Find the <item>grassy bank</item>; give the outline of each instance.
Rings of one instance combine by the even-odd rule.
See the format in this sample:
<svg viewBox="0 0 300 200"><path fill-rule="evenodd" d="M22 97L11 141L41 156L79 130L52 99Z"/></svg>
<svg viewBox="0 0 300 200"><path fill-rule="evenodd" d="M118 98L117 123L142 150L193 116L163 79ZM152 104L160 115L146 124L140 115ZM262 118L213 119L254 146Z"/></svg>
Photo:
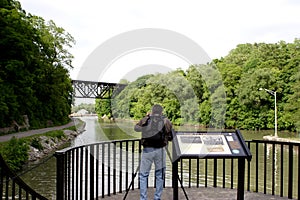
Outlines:
<svg viewBox="0 0 300 200"><path fill-rule="evenodd" d="M29 153L31 148L38 149L36 150L43 151L45 147L44 146L43 142L45 141L48 143L57 143L57 141L59 141L66 140L67 136L65 135L64 130L67 130L76 131L76 127L72 126L63 130L59 130L51 131L42 134L38 134L22 138L18 138L14 137L12 138L8 141L0 143L0 153L10 168L10 169L14 171L18 171L22 169L23 165L27 163L29 159Z"/></svg>

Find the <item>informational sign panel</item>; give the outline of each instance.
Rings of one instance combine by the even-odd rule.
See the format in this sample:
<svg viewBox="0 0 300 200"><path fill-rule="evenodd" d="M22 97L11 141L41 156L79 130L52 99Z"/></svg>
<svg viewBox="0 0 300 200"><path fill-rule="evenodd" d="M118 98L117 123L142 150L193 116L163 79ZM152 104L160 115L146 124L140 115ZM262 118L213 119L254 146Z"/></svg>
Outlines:
<svg viewBox="0 0 300 200"><path fill-rule="evenodd" d="M181 158L205 158L211 159L234 158L238 158L238 186L237 199L242 200L244 199L244 189L245 167L245 159L251 160L252 156L250 151L243 138L239 130L224 132L176 132L173 136L172 148L173 148L172 175L173 199L178 200L178 164Z"/></svg>
<svg viewBox="0 0 300 200"><path fill-rule="evenodd" d="M196 157L247 157L251 155L244 143L243 139L239 132L233 132L177 132L174 140L175 144L176 151L177 157L191 157L189 156Z"/></svg>

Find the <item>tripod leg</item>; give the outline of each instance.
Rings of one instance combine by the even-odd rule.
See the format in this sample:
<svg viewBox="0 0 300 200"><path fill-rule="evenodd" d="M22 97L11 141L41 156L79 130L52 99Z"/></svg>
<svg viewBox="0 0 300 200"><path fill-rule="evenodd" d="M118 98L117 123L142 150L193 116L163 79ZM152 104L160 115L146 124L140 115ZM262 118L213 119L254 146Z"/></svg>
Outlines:
<svg viewBox="0 0 300 200"><path fill-rule="evenodd" d="M139 170L140 166L140 164L139 164L136 170L132 180L129 186L126 191L126 193L123 199L124 200L126 199L129 191L131 187L134 183L134 180Z"/></svg>
<svg viewBox="0 0 300 200"><path fill-rule="evenodd" d="M189 200L189 199L186 192L184 187L183 186L181 179L180 179L178 174L177 173L177 178L179 181L182 189L187 200Z"/></svg>
<svg viewBox="0 0 300 200"><path fill-rule="evenodd" d="M177 173L177 178L180 183L182 189L187 200L189 200L189 199L186 192L184 187L183 186L182 182L178 174ZM173 162L171 156L171 155L167 147L167 145L165 148L167 152L169 158L171 162Z"/></svg>

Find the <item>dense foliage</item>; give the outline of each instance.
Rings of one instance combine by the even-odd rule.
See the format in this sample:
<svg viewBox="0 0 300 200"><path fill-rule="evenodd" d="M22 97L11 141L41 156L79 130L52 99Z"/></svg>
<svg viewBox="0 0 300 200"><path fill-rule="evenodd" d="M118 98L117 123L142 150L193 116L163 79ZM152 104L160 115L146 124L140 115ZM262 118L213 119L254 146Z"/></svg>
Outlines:
<svg viewBox="0 0 300 200"><path fill-rule="evenodd" d="M231 51L227 57L215 60L223 77L223 81L226 89L227 101L226 123L227 127L239 127L247 129L270 129L274 128L275 115L275 100L274 96L258 88L263 88L278 92L275 99L277 100L278 128L282 130L295 130L300 128L299 124L300 108L299 90L300 56L300 39L295 39L293 43L288 43L281 41L274 44L257 43L253 44L241 44Z"/></svg>
<svg viewBox="0 0 300 200"><path fill-rule="evenodd" d="M29 155L28 154L29 147L27 143L26 143L24 139L20 139L13 137L10 141L6 143L2 143L0 146L0 152L7 164L10 168L11 170L16 171L20 170L22 167L28 160Z"/></svg>
<svg viewBox="0 0 300 200"><path fill-rule="evenodd" d="M118 96L119 92L120 91L118 91L111 89L105 93L102 99L96 99L95 104L95 110L94 110L97 114L99 118L106 118L110 119L115 116L112 115L112 110L111 103L112 105L111 97L112 95L112 99L113 98L117 96ZM119 83L122 84L127 85L129 82L125 79L121 79Z"/></svg>
<svg viewBox="0 0 300 200"><path fill-rule="evenodd" d="M129 84L111 103L114 117L138 119L144 116L150 109L154 103L159 103L165 108L165 115L171 119L173 123L178 125L187 123L194 124L199 124L203 126L248 129L274 129L274 106L275 100L274 96L258 88L263 88L277 92L278 126L279 130L287 130L294 131L300 127L300 39L295 39L294 43L288 43L281 41L274 44L259 43L251 44L241 44L231 51L226 57L214 60L214 62L206 65L198 65L190 66L186 71L178 70L166 74L146 75ZM105 111L103 106L107 106L108 101L105 105L97 104L95 109Z"/></svg>
<svg viewBox="0 0 300 200"><path fill-rule="evenodd" d="M13 120L22 124L23 114L28 116L31 127L44 127L49 119L55 124L65 123L68 119L71 107L71 97L72 87L69 75L68 68L71 68L71 61L73 57L67 50L74 42L73 37L62 28L56 26L53 21L45 22L42 18L26 13L21 7L20 2L13 0L4 0L0 2L0 52L1 50L0 62L0 127L6 127L10 126Z"/></svg>
<svg viewBox="0 0 300 200"><path fill-rule="evenodd" d="M54 130L56 131L51 131L44 134L33 135L33 136L21 138L12 137L9 141L0 143L0 153L3 157L10 169L14 171L20 171L24 165L24 164L28 163L30 146L42 151L44 148L41 142L41 136L50 140L56 141L59 140L65 140L66 136L63 130ZM70 127L69 130L75 129L75 127Z"/></svg>

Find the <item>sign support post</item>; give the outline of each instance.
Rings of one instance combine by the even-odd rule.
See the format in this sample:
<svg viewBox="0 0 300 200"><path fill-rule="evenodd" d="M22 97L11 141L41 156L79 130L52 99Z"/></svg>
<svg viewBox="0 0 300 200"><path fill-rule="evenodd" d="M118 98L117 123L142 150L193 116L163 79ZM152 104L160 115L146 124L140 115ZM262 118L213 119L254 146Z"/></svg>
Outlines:
<svg viewBox="0 0 300 200"><path fill-rule="evenodd" d="M243 158L239 158L238 161L238 183L237 188L238 186L237 191L237 199L240 200L244 200L244 188L245 172L245 159Z"/></svg>
<svg viewBox="0 0 300 200"><path fill-rule="evenodd" d="M173 200L178 200L179 196L178 198L178 178L177 180L178 172L178 160L177 160L173 162L172 163L172 179L173 195Z"/></svg>

